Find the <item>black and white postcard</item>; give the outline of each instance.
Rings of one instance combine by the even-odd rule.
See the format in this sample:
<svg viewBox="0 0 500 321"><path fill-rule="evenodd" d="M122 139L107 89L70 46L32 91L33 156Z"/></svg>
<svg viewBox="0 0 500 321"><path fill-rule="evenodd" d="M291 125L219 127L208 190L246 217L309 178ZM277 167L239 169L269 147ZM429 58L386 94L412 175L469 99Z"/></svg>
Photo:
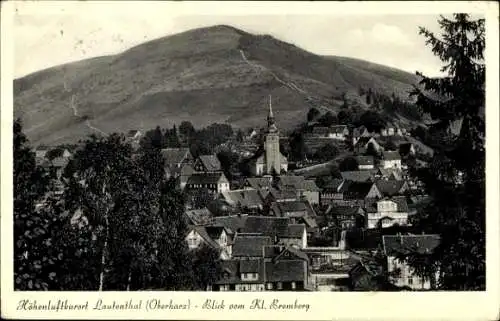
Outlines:
<svg viewBox="0 0 500 321"><path fill-rule="evenodd" d="M256 2L14 1L2 3L1 134L2 318L212 319L342 320L347 319L495 319L499 318L498 107L498 2Z"/></svg>

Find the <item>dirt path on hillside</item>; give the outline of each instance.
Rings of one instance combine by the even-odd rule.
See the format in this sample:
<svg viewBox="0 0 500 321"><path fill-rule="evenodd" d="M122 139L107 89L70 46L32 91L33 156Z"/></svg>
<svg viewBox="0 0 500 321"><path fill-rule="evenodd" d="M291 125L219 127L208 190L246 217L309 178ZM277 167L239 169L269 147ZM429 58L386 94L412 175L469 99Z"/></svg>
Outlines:
<svg viewBox="0 0 500 321"><path fill-rule="evenodd" d="M270 74L279 82L291 90L299 93L300 94L305 96L307 100L311 102L319 101L322 100L309 94L309 93L292 82L285 81L279 77L272 71L268 69L263 66L249 61L246 56L243 50L240 49L239 51L244 62L260 71L264 71ZM335 113L335 111L329 108L319 104L314 107L318 108Z"/></svg>
<svg viewBox="0 0 500 321"><path fill-rule="evenodd" d="M72 92L72 91L67 84L65 78L63 84L65 92L67 92L71 93L71 96L69 107L71 108L75 117L82 117L79 113L77 109L76 96L76 94L70 92ZM104 135L108 135L106 133L98 128L94 127L90 122L90 120L85 120L85 124L88 128L92 130L100 133Z"/></svg>

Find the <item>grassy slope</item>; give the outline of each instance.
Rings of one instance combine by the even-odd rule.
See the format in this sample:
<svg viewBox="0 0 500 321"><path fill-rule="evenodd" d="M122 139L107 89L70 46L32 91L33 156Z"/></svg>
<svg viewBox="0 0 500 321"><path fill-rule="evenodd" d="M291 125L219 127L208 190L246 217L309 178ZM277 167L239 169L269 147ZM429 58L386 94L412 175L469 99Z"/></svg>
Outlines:
<svg viewBox="0 0 500 321"><path fill-rule="evenodd" d="M197 127L216 122L228 122L236 126L258 126L264 123L267 107L267 96L272 93L273 105L280 128L290 128L303 120L309 108L319 104L334 110L338 110L339 102L332 98L345 91L355 96L359 86L368 87L388 93L404 93L416 79L412 74L348 58L318 56L268 36L254 36L228 26L217 26L209 28L197 29L151 41L114 56L101 57L56 67L35 73L15 81L15 116L23 118L29 138L35 143L49 144L75 141L94 131L86 125L85 119L89 119L92 126L107 132L128 130L134 128L151 128L157 125L170 126L183 120L191 120ZM301 91L286 86L281 81L294 83ZM244 54L253 65L244 61L240 49ZM77 117L72 106L77 109Z"/></svg>

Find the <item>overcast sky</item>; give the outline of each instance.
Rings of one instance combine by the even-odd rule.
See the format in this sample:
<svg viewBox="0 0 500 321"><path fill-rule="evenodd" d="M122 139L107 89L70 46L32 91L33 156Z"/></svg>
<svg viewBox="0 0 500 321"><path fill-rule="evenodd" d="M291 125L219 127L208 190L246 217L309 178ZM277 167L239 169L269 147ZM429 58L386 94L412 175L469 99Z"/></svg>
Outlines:
<svg viewBox="0 0 500 321"><path fill-rule="evenodd" d="M80 7L76 10L57 9L41 11L19 9L14 17L14 73L16 78L49 67L68 62L104 55L115 54L146 41L195 28L220 24L227 24L255 34L270 34L281 40L292 43L315 54L344 56L362 59L394 67L411 72L418 70L430 76L438 74L441 66L440 62L425 45L425 38L418 34L418 26L424 26L433 31L438 31L438 14L394 15L376 15L372 14L356 15L341 15L337 12L317 14L296 14L302 12L296 10L291 14L276 14L277 10L266 10L266 15L256 13L250 10L251 14L245 15L245 11L240 10L235 14L226 12L222 15L204 14L193 14L193 10L179 10L175 13L167 11L157 1L155 5L136 5L125 11L121 1L110 5L104 2L100 5ZM131 14L134 8L138 13Z"/></svg>

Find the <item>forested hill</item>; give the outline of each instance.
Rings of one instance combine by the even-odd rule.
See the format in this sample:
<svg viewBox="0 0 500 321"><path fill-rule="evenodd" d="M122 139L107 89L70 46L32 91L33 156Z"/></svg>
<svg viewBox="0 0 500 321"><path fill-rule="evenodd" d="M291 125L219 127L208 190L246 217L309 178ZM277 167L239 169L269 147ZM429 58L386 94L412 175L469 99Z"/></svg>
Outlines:
<svg viewBox="0 0 500 321"><path fill-rule="evenodd" d="M131 129L151 129L157 126L168 127L188 119L198 128L215 122L231 124L236 127L260 126L265 122L268 94L272 95L275 115L281 129L289 129L303 121L310 107L337 113L342 105L342 95L368 109L365 97L360 97L360 87L389 96L394 94L405 100L408 90L418 81L417 76L398 70L350 58L319 56L269 36L255 35L227 26L216 26L192 30L145 43L113 56L100 57L63 65L37 72L14 81L14 114L23 120L26 133L34 144L54 144L75 142L91 133L125 132Z"/></svg>

